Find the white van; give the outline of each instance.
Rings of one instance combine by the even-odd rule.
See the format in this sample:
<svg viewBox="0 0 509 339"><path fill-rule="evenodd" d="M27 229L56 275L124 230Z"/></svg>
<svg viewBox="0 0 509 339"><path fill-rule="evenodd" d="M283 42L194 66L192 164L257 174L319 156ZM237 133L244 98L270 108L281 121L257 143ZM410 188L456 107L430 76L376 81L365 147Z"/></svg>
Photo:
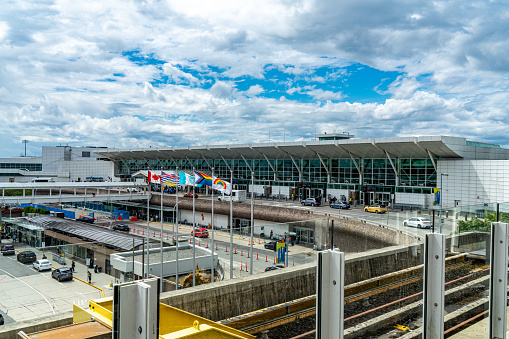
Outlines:
<svg viewBox="0 0 509 339"><path fill-rule="evenodd" d="M34 183L47 182L55 182L54 178L48 177L40 177L36 178L32 178L30 182Z"/></svg>
<svg viewBox="0 0 509 339"><path fill-rule="evenodd" d="M222 193L218 198L219 201L228 201L232 200L234 202L242 202L246 201L247 197L247 195L246 190L232 190L231 195L229 195Z"/></svg>

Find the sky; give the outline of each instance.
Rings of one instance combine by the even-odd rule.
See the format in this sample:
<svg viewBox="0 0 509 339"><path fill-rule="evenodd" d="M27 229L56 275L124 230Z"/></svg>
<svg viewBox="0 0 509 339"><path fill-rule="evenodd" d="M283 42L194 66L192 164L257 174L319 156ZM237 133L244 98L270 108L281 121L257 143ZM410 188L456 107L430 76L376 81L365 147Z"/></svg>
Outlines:
<svg viewBox="0 0 509 339"><path fill-rule="evenodd" d="M128 148L230 144L314 140L316 133L348 132L358 138L375 138L432 135L450 135L509 147L509 5L508 1L324 0L245 0L241 1L105 0L96 1L3 0L0 12L0 158L24 154L23 140L28 140L27 155L41 156L41 147L59 145Z"/></svg>

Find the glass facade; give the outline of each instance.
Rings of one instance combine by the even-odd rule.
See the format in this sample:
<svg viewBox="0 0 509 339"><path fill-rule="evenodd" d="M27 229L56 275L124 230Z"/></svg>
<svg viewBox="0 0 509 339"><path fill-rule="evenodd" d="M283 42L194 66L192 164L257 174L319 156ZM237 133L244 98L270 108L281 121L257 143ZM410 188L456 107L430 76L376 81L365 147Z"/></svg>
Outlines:
<svg viewBox="0 0 509 339"><path fill-rule="evenodd" d="M395 172L388 158L365 159L358 158L354 160L350 159L324 158L320 159L294 158L296 164L289 158L283 159L240 159L211 159L206 161L202 159L148 160L128 160L116 161L117 175L127 179L133 174L141 170L175 169L177 165L182 171L191 172L194 166L196 171L201 171L208 174L212 173L209 165L215 168L214 175L228 181L230 177L230 167L233 171L234 183L246 188L251 182L250 166L255 172L255 185L274 186L285 186L298 187L300 183L309 183L308 187L317 188L331 188L357 190L361 191L364 185L376 186L376 191L392 192L431 193L431 188L436 187L437 175L431 159L393 158L392 160L396 168ZM300 181L299 170L303 176ZM399 177L399 185L397 185L397 177Z"/></svg>
<svg viewBox="0 0 509 339"><path fill-rule="evenodd" d="M42 164L24 163L0 163L0 169L25 169L31 171L42 171Z"/></svg>

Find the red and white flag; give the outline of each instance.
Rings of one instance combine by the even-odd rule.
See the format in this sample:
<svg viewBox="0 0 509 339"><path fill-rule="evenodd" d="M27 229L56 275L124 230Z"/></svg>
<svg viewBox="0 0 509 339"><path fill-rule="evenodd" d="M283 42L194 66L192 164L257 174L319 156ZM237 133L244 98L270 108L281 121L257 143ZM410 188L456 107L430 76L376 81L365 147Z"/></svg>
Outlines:
<svg viewBox="0 0 509 339"><path fill-rule="evenodd" d="M155 183L160 184L161 182L161 176L157 174L153 173L150 171L148 171L148 182L151 183Z"/></svg>

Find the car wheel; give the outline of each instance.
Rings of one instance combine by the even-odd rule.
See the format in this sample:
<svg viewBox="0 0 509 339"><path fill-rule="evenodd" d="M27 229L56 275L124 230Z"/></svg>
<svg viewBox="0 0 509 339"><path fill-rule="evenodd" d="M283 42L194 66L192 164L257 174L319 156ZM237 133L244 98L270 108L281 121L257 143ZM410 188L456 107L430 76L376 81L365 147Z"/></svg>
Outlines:
<svg viewBox="0 0 509 339"><path fill-rule="evenodd" d="M61 278L59 276L57 279L58 282L61 282Z"/></svg>
<svg viewBox="0 0 509 339"><path fill-rule="evenodd" d="M39 266L38 271L41 272L41 268Z"/></svg>
<svg viewBox="0 0 509 339"><path fill-rule="evenodd" d="M417 227L419 229L423 228L422 227L421 224L418 224Z"/></svg>
<svg viewBox="0 0 509 339"><path fill-rule="evenodd" d="M403 223L404 226L408 226L406 222Z"/></svg>
<svg viewBox="0 0 509 339"><path fill-rule="evenodd" d="M305 203L301 203L303 207L305 204Z"/></svg>
<svg viewBox="0 0 509 339"><path fill-rule="evenodd" d="M377 214L380 212L377 210L374 212Z"/></svg>

